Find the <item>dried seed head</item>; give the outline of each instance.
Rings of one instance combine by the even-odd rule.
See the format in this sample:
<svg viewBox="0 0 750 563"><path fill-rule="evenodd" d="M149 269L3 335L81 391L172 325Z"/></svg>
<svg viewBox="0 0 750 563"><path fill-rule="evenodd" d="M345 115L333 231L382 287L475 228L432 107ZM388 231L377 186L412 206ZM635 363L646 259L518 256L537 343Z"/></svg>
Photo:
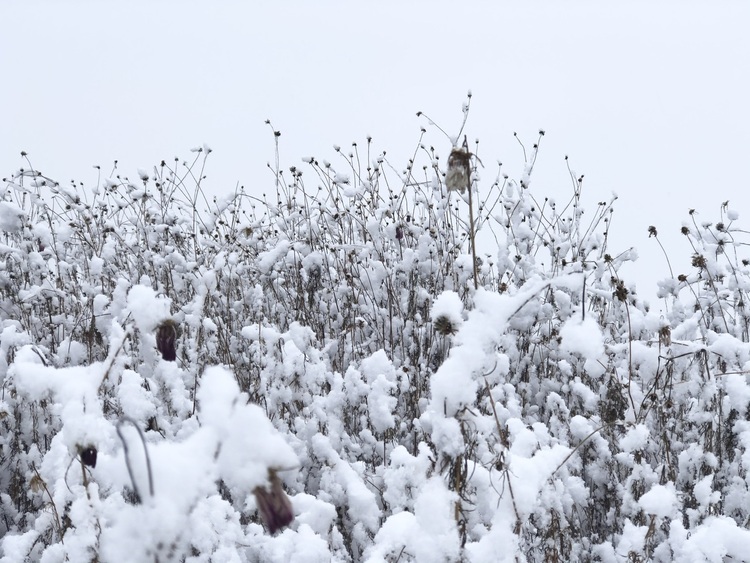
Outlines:
<svg viewBox="0 0 750 563"><path fill-rule="evenodd" d="M263 487L257 487L253 490L262 520L268 531L272 534L289 525L294 518L291 502L284 491L280 480L275 470L269 468L270 491Z"/></svg>
<svg viewBox="0 0 750 563"><path fill-rule="evenodd" d="M157 347L162 356L163 360L168 361L176 361L176 344L177 334L176 323L171 320L166 320L157 328L156 335L156 339Z"/></svg>
<svg viewBox="0 0 750 563"><path fill-rule="evenodd" d="M703 255L695 254L692 258L691 263L693 267L704 269L707 265L707 262L705 257Z"/></svg>
<svg viewBox="0 0 750 563"><path fill-rule="evenodd" d="M471 157L471 153L456 147L451 150L448 160L448 168L446 176L446 185L449 191L457 191L464 193L469 184L470 179Z"/></svg>
<svg viewBox="0 0 750 563"><path fill-rule="evenodd" d="M670 346L672 342L671 339L671 328L668 326L662 326L659 331L659 341L661 345L666 347Z"/></svg>
<svg viewBox="0 0 750 563"><path fill-rule="evenodd" d="M441 335L446 336L455 334L457 331L457 327L449 317L445 315L440 315L434 322L434 327L436 332Z"/></svg>
<svg viewBox="0 0 750 563"><path fill-rule="evenodd" d="M96 466L97 456L97 449L92 446L88 446L88 447L80 449L79 453L81 460L83 464L92 468Z"/></svg>
<svg viewBox="0 0 750 563"><path fill-rule="evenodd" d="M611 281L615 288L613 293L613 297L617 298L620 302L625 302L629 293L629 291L625 286L623 281L612 276Z"/></svg>

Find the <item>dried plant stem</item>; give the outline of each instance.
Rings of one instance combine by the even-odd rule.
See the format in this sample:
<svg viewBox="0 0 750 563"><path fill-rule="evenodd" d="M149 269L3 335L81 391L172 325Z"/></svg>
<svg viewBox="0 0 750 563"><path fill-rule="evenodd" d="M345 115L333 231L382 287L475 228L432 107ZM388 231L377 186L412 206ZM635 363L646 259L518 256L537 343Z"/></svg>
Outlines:
<svg viewBox="0 0 750 563"><path fill-rule="evenodd" d="M129 476L133 485L133 489L139 503L143 502L132 470L132 466L130 462L128 444L122 432L122 426L126 423L131 424L137 431L143 446L148 478L150 496L154 497L154 490L152 469L148 450L143 432L138 424L130 418L124 416L117 425L116 428L117 433L123 445L124 456Z"/></svg>
<svg viewBox="0 0 750 563"><path fill-rule="evenodd" d="M32 462L31 467L40 483L47 495L49 499L51 508L53 512L58 533L62 537L63 534L62 523L53 498L44 480L39 473L37 469L36 464Z"/></svg>
<svg viewBox="0 0 750 563"><path fill-rule="evenodd" d="M470 164L468 158L465 164L466 168L466 172L468 195L469 217L469 237L471 245L473 282L475 291L479 286L478 279L476 249L476 228L474 214L472 190L473 192L473 185ZM468 141L466 136L464 136L463 149L469 155Z"/></svg>
<svg viewBox="0 0 750 563"><path fill-rule="evenodd" d="M469 179L468 194L470 228L470 237L472 257L472 266L474 286L475 290L479 288L478 279L476 249L474 213L473 209L472 190L471 179Z"/></svg>

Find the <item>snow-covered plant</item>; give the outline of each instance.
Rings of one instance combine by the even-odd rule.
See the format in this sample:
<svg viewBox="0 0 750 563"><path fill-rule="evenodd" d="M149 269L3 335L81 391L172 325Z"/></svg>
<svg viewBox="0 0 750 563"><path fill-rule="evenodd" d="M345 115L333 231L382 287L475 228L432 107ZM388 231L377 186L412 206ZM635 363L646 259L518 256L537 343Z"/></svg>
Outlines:
<svg viewBox="0 0 750 563"><path fill-rule="evenodd" d="M345 150L335 146L330 161L312 157L286 169L276 157L265 196L238 190L224 198L204 195L209 147L197 148L192 162L161 163L132 181L115 169L93 186L61 186L35 169L24 153L24 168L9 176L0 209L0 528L2 561L597 561L715 561L744 558L748 541L750 403L747 301L750 275L737 213L724 205L719 223L698 223L694 211L681 230L691 245L682 271L659 284L667 314L650 311L619 269L637 253L610 251L607 235L616 197L595 204L593 215L584 214L583 176L570 172L571 197L560 202L534 194L533 175L544 131L524 157L526 166L519 181L499 172L487 183L478 145L446 146L447 159L428 141L435 124L428 122L403 169L368 139Z"/></svg>

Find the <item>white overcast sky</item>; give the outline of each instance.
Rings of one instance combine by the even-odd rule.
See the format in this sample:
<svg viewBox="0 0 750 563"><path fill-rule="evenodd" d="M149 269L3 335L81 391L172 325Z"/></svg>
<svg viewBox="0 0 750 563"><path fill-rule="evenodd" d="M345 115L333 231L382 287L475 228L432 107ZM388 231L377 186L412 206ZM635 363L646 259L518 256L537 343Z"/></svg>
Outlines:
<svg viewBox="0 0 750 563"><path fill-rule="evenodd" d="M409 157L424 123L414 115L420 109L455 134L467 90L474 92L467 134L480 139L483 162L501 161L512 175L522 168L522 155L511 134L515 131L531 145L541 127L546 131L533 191L562 200L571 193L563 155L569 155L576 173L585 174L584 197L590 211L613 191L620 196L611 232L613 252L635 245L642 259L625 273L637 281L641 295L653 295L656 280L668 275L668 267L646 228L655 224L671 256L675 274L689 270L690 249L678 232L689 208L698 208L702 220L717 220L722 200L740 212L740 222L750 229L750 2L676 0L653 2L568 1L564 2L394 2L262 2L128 1L0 1L0 175L5 176L23 165L19 152L27 150L35 167L61 181L96 182L95 163L107 169L116 158L124 175L173 157L189 158L189 148L206 143L212 147L207 187L218 194L233 190L237 182L258 194L274 185L265 163L273 159L273 138L263 120L270 118L281 132L282 162L289 167L308 154L333 159L332 144L345 146L368 135L398 163ZM431 141L447 156L449 143L436 132Z"/></svg>

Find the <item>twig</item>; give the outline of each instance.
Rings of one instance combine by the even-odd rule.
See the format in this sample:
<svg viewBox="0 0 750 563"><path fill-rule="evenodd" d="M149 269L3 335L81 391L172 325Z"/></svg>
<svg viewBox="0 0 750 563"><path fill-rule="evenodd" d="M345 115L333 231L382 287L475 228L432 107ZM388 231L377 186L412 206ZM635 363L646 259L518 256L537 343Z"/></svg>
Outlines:
<svg viewBox="0 0 750 563"><path fill-rule="evenodd" d="M594 430L588 435L574 448L571 451L562 461L552 473L551 476L553 475L565 465L565 464L580 447L584 444L597 433L610 424L603 424Z"/></svg>
<svg viewBox="0 0 750 563"><path fill-rule="evenodd" d="M149 485L149 493L152 498L154 494L153 478L150 460L144 434L140 427L135 421L128 417L123 417L118 423L116 427L118 435L122 441L126 465L133 487L137 502L140 504L142 500L132 469L129 457L129 450L127 442L123 434L121 429L124 423L130 423L137 431L142 442L145 456Z"/></svg>
<svg viewBox="0 0 750 563"><path fill-rule="evenodd" d="M39 473L34 462L32 462L31 466L36 476L47 495L50 501L50 503L55 519L57 526L58 532L62 539L63 532L61 520L52 496L44 480Z"/></svg>
<svg viewBox="0 0 750 563"><path fill-rule="evenodd" d="M472 255L472 267L474 286L476 291L478 288L477 260L476 255L476 236L474 215L472 193L472 176L468 159L465 164L466 168L469 210L470 232L471 249ZM466 153L470 155L469 151L467 137L464 136L463 148Z"/></svg>
<svg viewBox="0 0 750 563"><path fill-rule="evenodd" d="M101 391L104 384L106 380L107 380L116 360L124 346L126 341L132 336L130 330L126 330L118 347L114 353L110 357L110 361L105 371L99 386L99 391Z"/></svg>
<svg viewBox="0 0 750 563"><path fill-rule="evenodd" d="M509 446L507 439L507 435L502 431L502 427L496 410L495 403L487 378L485 376L485 386L487 390L497 428L498 428L499 436L501 443L506 450ZM509 492L510 494L513 507L517 521L517 528L516 533L520 533L521 521L514 495L511 482L509 468L506 467L505 469Z"/></svg>

